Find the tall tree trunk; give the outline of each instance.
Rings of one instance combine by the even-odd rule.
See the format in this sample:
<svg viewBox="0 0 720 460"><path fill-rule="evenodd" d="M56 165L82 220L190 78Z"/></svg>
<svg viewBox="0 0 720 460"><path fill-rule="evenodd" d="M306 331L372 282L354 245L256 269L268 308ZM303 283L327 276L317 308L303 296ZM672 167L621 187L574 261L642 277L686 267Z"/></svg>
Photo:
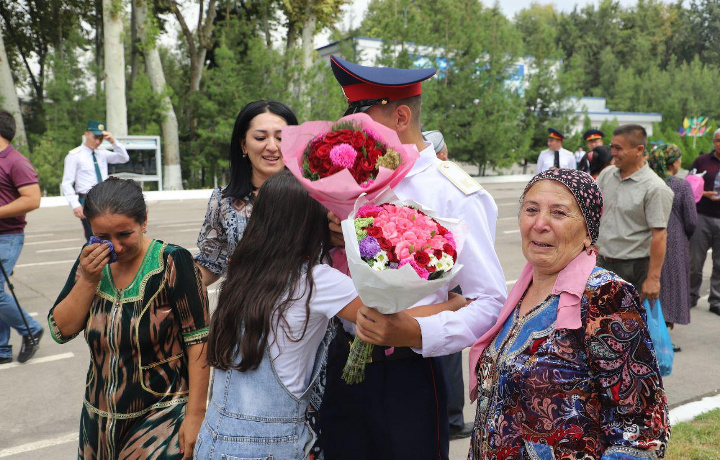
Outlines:
<svg viewBox="0 0 720 460"><path fill-rule="evenodd" d="M95 100L99 97L101 90L103 62L103 19L102 0L95 0L95 37L94 41L95 47L95 75L96 79L95 84Z"/></svg>
<svg viewBox="0 0 720 460"><path fill-rule="evenodd" d="M123 41L122 0L103 0L104 47L105 63L106 120L107 130L113 132L114 135L128 135L126 98L125 91L125 66Z"/></svg>
<svg viewBox="0 0 720 460"><path fill-rule="evenodd" d="M131 0L130 40L130 56L131 60L130 65L130 79L127 86L129 92L131 92L138 73L138 55L139 53L138 44L140 40L138 36L137 26L138 22L136 16L135 0Z"/></svg>
<svg viewBox="0 0 720 460"><path fill-rule="evenodd" d="M179 190L183 189L180 161L178 127L177 119L172 102L166 91L166 83L160 57L156 45L148 33L148 10L146 0L135 0L134 4L137 33L143 45L143 50L145 57L145 67L154 93L164 95L161 102L161 109L163 116L161 123L164 144L163 155L163 189L168 190Z"/></svg>
<svg viewBox="0 0 720 460"><path fill-rule="evenodd" d="M307 74L313 63L314 41L314 36L317 24L317 18L315 12L313 11L314 1L307 1L305 8L305 19L302 28L302 45L301 68L301 72L297 87L297 97L302 102L302 106L307 110L308 115L311 102L307 94Z"/></svg>
<svg viewBox="0 0 720 460"><path fill-rule="evenodd" d="M0 33L0 101L1 107L8 111L14 116L16 123L16 132L13 144L18 150L26 149L28 145L24 124L14 83L5 48L2 33Z"/></svg>

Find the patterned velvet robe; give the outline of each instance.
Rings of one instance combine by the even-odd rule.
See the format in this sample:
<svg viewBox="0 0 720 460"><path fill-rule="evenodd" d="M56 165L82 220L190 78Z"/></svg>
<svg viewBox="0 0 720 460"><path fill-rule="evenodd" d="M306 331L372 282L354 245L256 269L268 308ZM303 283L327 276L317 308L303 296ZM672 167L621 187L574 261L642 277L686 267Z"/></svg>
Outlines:
<svg viewBox="0 0 720 460"><path fill-rule="evenodd" d="M188 397L188 378L187 347L206 341L208 332L208 299L199 274L188 251L153 239L136 276L125 289L116 289L109 266L105 267L102 278L92 302L84 331L91 355L81 420L78 459L180 459L178 435ZM66 297L75 284L79 258L55 304L56 305ZM59 343L65 343L75 337L63 337L55 324L53 307L48 316L52 336Z"/></svg>

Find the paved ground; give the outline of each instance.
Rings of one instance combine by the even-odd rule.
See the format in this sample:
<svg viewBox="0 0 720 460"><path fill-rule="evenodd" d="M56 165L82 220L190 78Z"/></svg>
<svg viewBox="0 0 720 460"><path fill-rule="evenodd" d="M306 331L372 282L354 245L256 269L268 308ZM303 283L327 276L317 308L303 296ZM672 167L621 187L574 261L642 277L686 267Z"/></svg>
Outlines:
<svg viewBox="0 0 720 460"><path fill-rule="evenodd" d="M0 458L23 460L42 458L63 459L76 458L77 430L89 354L82 337L62 346L55 343L46 335L35 358L23 365L12 364L0 365L0 416ZM48 311L65 280L82 243L82 229L67 207L59 208L42 208L29 216L24 250L14 272L13 281L22 306L44 324ZM715 394L720 390L720 366L718 362L720 317L709 313L705 297L693 312L693 324L677 328L672 334L674 342L684 349L676 356L674 374L664 380L671 404L675 406L706 395ZM198 230L204 215L206 202L200 200L150 203L148 235L194 249ZM487 184L499 207L499 217L496 248L510 287L524 264L516 218L518 197L524 184L520 183ZM451 459L466 459L468 444L467 439L451 442ZM466 421L472 421L474 406L468 403L465 408ZM16 354L19 347L18 335L13 332L12 339ZM708 294L705 285L702 294ZM706 276L711 271L707 265Z"/></svg>

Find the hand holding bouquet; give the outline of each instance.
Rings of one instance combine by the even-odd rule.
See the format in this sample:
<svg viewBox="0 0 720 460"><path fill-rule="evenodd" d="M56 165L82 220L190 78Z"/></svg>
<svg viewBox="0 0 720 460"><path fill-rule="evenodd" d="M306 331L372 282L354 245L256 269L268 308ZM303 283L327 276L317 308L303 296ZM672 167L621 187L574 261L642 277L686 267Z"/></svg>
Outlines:
<svg viewBox="0 0 720 460"><path fill-rule="evenodd" d="M364 197L360 198L349 218L342 223L349 268L354 284L363 302L384 314L392 314L406 309L451 281L463 266L457 263L457 256L462 248L467 230L466 226L456 219L442 219L434 216L432 211L411 200L401 201L396 198L390 189L377 196L373 202ZM343 372L343 379L349 383L362 382L365 366L372 352L373 345L364 342L356 337L351 347L350 356Z"/></svg>
<svg viewBox="0 0 720 460"><path fill-rule="evenodd" d="M288 126L283 129L283 151L284 161L288 168L315 199L342 219L346 218L360 195L365 194L372 199L388 187L394 187L408 173L419 156L414 146L405 146L400 142L396 132L374 121L367 115L362 113L343 117L336 123L321 121L311 121L298 126Z"/></svg>

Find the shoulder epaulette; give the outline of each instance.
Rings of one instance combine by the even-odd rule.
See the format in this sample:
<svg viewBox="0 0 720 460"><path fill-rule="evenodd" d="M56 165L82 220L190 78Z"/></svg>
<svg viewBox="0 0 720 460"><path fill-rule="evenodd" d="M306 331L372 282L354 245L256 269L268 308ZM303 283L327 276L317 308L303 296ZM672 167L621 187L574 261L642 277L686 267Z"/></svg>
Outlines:
<svg viewBox="0 0 720 460"><path fill-rule="evenodd" d="M458 165L451 161L445 161L440 163L438 167L440 172L454 185L466 195L470 195L478 191L483 190L483 187Z"/></svg>

